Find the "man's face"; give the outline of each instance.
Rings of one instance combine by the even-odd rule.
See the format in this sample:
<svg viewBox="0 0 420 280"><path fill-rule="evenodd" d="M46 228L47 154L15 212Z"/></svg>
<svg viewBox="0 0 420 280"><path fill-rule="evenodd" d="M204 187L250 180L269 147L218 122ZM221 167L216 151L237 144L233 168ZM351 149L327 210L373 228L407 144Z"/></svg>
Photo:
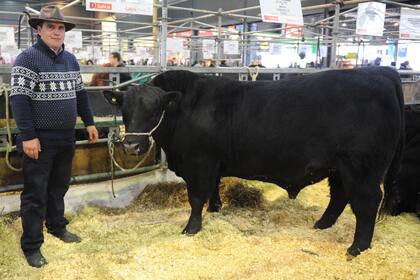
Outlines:
<svg viewBox="0 0 420 280"><path fill-rule="evenodd" d="M118 59L112 55L109 55L109 63L113 66L117 66L118 64Z"/></svg>
<svg viewBox="0 0 420 280"><path fill-rule="evenodd" d="M37 28L38 33L43 41L51 48L57 51L60 49L64 41L65 35L65 25L62 23L56 22L46 21L42 23L42 25Z"/></svg>

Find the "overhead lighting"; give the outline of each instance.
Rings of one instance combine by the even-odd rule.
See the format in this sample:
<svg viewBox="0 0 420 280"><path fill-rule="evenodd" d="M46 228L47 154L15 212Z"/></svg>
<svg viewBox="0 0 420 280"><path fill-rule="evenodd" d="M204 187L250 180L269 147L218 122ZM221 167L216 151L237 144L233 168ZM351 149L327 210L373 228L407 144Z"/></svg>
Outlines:
<svg viewBox="0 0 420 280"><path fill-rule="evenodd" d="M26 6L25 9L30 12L34 13L38 15L40 14L40 11L38 11L28 6Z"/></svg>
<svg viewBox="0 0 420 280"><path fill-rule="evenodd" d="M342 26L345 27L348 25L346 23L342 23Z"/></svg>
<svg viewBox="0 0 420 280"><path fill-rule="evenodd" d="M396 26L399 26L399 22L396 22L392 25Z"/></svg>

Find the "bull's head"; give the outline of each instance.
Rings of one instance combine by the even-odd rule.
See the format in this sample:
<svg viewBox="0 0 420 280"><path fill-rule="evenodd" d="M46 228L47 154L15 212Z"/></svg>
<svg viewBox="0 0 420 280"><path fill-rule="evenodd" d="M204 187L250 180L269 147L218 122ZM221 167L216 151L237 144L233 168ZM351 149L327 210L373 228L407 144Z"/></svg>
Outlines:
<svg viewBox="0 0 420 280"><path fill-rule="evenodd" d="M126 134L123 142L126 152L137 155L145 153L149 149L150 143L148 135L130 135L130 133L137 134L146 134L152 132L153 130L160 122L164 112L170 103L176 102L179 98L180 94L179 92L166 92L159 88L148 86L137 86L132 88L128 91L103 91L104 95L111 104L115 105L121 110Z"/></svg>

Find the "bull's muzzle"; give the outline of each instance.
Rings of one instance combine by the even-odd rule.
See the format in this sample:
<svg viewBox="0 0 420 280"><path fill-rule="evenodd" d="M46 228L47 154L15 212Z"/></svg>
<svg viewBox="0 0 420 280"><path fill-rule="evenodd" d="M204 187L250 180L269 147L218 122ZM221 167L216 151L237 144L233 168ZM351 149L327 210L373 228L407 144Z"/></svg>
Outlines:
<svg viewBox="0 0 420 280"><path fill-rule="evenodd" d="M124 148L126 152L127 153L131 155L139 155L140 153L140 144L138 143L128 143L124 142Z"/></svg>

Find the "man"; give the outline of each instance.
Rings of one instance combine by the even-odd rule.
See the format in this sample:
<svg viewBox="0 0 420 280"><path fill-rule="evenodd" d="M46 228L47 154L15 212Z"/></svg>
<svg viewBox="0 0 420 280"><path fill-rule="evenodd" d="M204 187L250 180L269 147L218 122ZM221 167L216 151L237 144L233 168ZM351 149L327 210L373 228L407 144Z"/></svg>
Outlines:
<svg viewBox="0 0 420 280"><path fill-rule="evenodd" d="M409 65L409 61L404 61L404 62L400 64L400 70L412 70L411 66Z"/></svg>
<svg viewBox="0 0 420 280"><path fill-rule="evenodd" d="M110 63L112 67L123 67L127 66L122 62L122 60L121 56L119 52L112 52L109 56L109 63ZM120 83L122 83L131 80L131 77L129 73L120 73ZM121 90L125 90L129 87L122 87Z"/></svg>
<svg viewBox="0 0 420 280"><path fill-rule="evenodd" d="M11 103L14 117L20 133L17 142L18 150L23 151L22 162L24 185L24 189L21 195L21 215L23 231L21 239L21 247L30 266L41 267L47 263L40 250L43 240L43 222L45 219L48 232L65 242L80 242L81 238L65 229L68 222L64 216L64 196L67 192L71 174L72 160L75 148L75 126L77 113L81 116L89 136L89 143L95 143L98 138L98 133L95 127L86 91L83 86L78 63L73 55L64 50L64 43L65 32L70 30L76 25L65 21L60 9L54 6L48 6L41 9L39 18L31 18L28 23L38 31L38 40L33 46L23 52L18 56L12 69L11 90Z"/></svg>

